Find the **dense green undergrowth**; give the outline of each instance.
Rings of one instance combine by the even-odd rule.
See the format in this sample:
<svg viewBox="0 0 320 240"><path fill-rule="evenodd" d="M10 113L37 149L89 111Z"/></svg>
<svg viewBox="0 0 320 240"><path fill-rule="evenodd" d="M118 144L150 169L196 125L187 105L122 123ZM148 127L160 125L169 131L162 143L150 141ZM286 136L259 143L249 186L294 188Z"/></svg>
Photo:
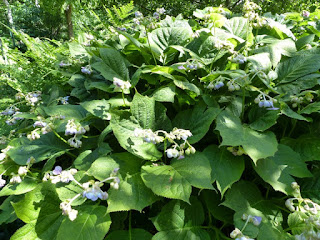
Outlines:
<svg viewBox="0 0 320 240"><path fill-rule="evenodd" d="M18 70L17 52L9 50L8 61L1 68L8 73L3 79L17 92L12 103L2 111L2 123L11 127L1 138L0 190L0 223L7 237L13 240L56 239L118 239L164 240L173 238L184 240L235 239L281 240L288 239L319 239L319 159L319 123L320 11L261 16L257 14L258 6L247 1L244 6L243 15L234 15L228 9L209 7L194 12L192 19L168 16L161 7L151 16L144 16L139 12L131 13L132 19L105 29L107 38L101 39L86 33L66 46L55 42L51 44L18 33L30 50L21 56L23 79ZM48 85L37 90L28 76Z"/></svg>

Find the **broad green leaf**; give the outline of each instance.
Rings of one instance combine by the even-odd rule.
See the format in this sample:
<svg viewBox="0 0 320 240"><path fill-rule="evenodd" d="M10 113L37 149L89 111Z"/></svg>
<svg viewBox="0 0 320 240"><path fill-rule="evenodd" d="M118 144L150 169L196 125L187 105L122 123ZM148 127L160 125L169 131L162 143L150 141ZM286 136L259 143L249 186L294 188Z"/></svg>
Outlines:
<svg viewBox="0 0 320 240"><path fill-rule="evenodd" d="M302 114L310 114L316 112L320 112L320 102L314 102L316 103L312 103L303 108L299 113Z"/></svg>
<svg viewBox="0 0 320 240"><path fill-rule="evenodd" d="M174 98L176 93L175 92L175 86L173 85L170 85L163 87L155 90L155 91L152 96L156 101L163 102L169 102L174 103Z"/></svg>
<svg viewBox="0 0 320 240"><path fill-rule="evenodd" d="M101 48L100 51L99 50L102 61L94 63L91 66L98 71L101 72L102 76L107 80L112 81L115 77L124 81L128 81L129 79L129 72L127 66L127 64L124 58L120 53L120 52L112 48Z"/></svg>
<svg viewBox="0 0 320 240"><path fill-rule="evenodd" d="M144 142L142 138L134 136L134 130L137 128L141 128L138 121L132 117L130 113L125 111L119 111L112 113L111 123L110 121L113 132L119 143L124 149L133 154L144 159L154 161L159 159L162 157L162 153L158 151L156 145L149 143Z"/></svg>
<svg viewBox="0 0 320 240"><path fill-rule="evenodd" d="M234 17L232 18L227 20L224 25L223 27L227 29L229 32L243 39L245 39L247 38L248 30L249 28L249 34L251 30L251 27L248 26L248 19L243 17Z"/></svg>
<svg viewBox="0 0 320 240"><path fill-rule="evenodd" d="M74 221L71 221L67 218L64 219L58 231L56 239L59 240L71 239L76 240L85 240L83 239L92 240L103 240L105 236L109 230L111 223L111 219L109 215L105 206L93 205L84 205L79 208L79 213L77 217Z"/></svg>
<svg viewBox="0 0 320 240"><path fill-rule="evenodd" d="M110 120L111 118L111 114L109 113L110 105L108 101L103 99L104 100L94 100L80 103L81 106L89 112L95 116L96 116L104 120Z"/></svg>
<svg viewBox="0 0 320 240"><path fill-rule="evenodd" d="M183 90L187 90L195 93L197 96L201 94L201 90L194 84L189 82L190 81L185 81L175 80L173 81L175 85L179 88Z"/></svg>
<svg viewBox="0 0 320 240"><path fill-rule="evenodd" d="M245 222L241 218L242 214L245 214L254 216L258 216L262 217L262 222L260 228L264 227L264 225L271 226L272 229L276 227L280 229L281 222L283 221L281 212L279 210L271 201L263 199L263 198L258 188L254 183L246 181L240 181L232 185L234 186L226 193L225 198L225 203L221 204L235 211L238 217L237 218L235 224L236 227L241 229ZM252 234L252 228L250 228L248 233ZM273 230L269 233L271 234L274 230ZM246 230L244 233L247 234ZM275 230L276 232L280 230ZM254 237L253 235L249 237Z"/></svg>
<svg viewBox="0 0 320 240"><path fill-rule="evenodd" d="M320 150L319 148L320 144L320 140L317 136L311 135L303 135L296 139L290 138L285 138L281 139L281 143L290 146L295 152L299 153L301 157L304 162L316 160L320 160Z"/></svg>
<svg viewBox="0 0 320 240"><path fill-rule="evenodd" d="M230 188L233 183L239 180L245 168L244 161L243 157L239 156L235 156L224 148L220 149L215 145L211 145L203 151L210 163L212 171L211 173L212 181L216 180L217 186L222 196L222 197L227 189Z"/></svg>
<svg viewBox="0 0 320 240"><path fill-rule="evenodd" d="M269 71L271 69L272 65L270 57L270 54L268 53L262 52L264 53L260 53L252 55L247 57L247 60L250 62L257 68L263 69L265 71Z"/></svg>
<svg viewBox="0 0 320 240"><path fill-rule="evenodd" d="M40 202L43 201L44 197L42 193L41 192L42 185L41 184L37 186L37 188L32 191L25 194L23 199L18 202L14 203L12 203L12 205L18 218L22 220L23 222L27 223L31 223L35 221L36 221L40 211Z"/></svg>
<svg viewBox="0 0 320 240"><path fill-rule="evenodd" d="M39 162L48 159L59 156L65 153L71 147L63 142L58 138L57 138L53 132L51 132L41 136L39 139L23 144L25 145L18 146L8 151L8 155L12 158L13 161L20 165L27 165L27 162L30 157L35 157L35 162Z"/></svg>
<svg viewBox="0 0 320 240"><path fill-rule="evenodd" d="M176 199L180 199L186 202L189 202L189 198L192 190L192 186L203 189L213 189L211 182L211 168L209 162L206 157L203 153L198 153L191 155L187 156L183 159L177 160L173 160L170 165L165 165L153 166L155 165L143 166L142 169L141 176L146 186L152 190L156 194L164 197Z"/></svg>
<svg viewBox="0 0 320 240"><path fill-rule="evenodd" d="M288 225L290 228L292 233L296 235L298 235L302 233L307 227L307 225L306 220L308 219L308 215L306 213L299 211L297 211L290 214L289 213L288 220Z"/></svg>
<svg viewBox="0 0 320 240"><path fill-rule="evenodd" d="M295 46L295 42L291 39L285 39L283 40L269 40L270 44L267 44L267 46L258 48L259 49L254 50L254 53L261 53L266 52L269 54L271 62L273 67L277 66L281 59L282 55L286 56L290 56L297 51Z"/></svg>
<svg viewBox="0 0 320 240"><path fill-rule="evenodd" d="M279 116L279 111L273 110L268 110L260 108L252 108L250 111L248 116L249 116L250 123L249 125L251 129L259 131L264 131L268 129L277 123L277 120Z"/></svg>
<svg viewBox="0 0 320 240"><path fill-rule="evenodd" d="M60 207L61 202L56 192L55 187L52 183L48 182L44 182L41 191L45 197L40 203L41 208L36 222L35 229L37 236L41 239L55 239L57 235L58 230L63 220L68 217L62 215Z"/></svg>
<svg viewBox="0 0 320 240"><path fill-rule="evenodd" d="M320 83L320 74L318 73L314 73L299 78L292 82L284 84L278 84L275 89L276 91L280 93L285 94L288 96L293 95L298 95L301 91L312 88Z"/></svg>
<svg viewBox="0 0 320 240"><path fill-rule="evenodd" d="M267 158L265 157L273 156L277 149L278 144L274 133L270 132L265 132L263 133L257 132L245 125L242 125L240 119L228 111L225 110L217 116L217 124L216 128L220 133L223 139L221 145L232 146L242 146L251 159L256 163L258 159Z"/></svg>
<svg viewBox="0 0 320 240"><path fill-rule="evenodd" d="M88 170L91 166L92 163L98 158L105 155L109 154L112 150L108 144L104 143L102 143L98 148L93 151L89 150L83 152L79 155L78 156L73 163L75 167L79 170Z"/></svg>
<svg viewBox="0 0 320 240"><path fill-rule="evenodd" d="M131 112L133 116L137 119L142 129L150 129L155 130L155 123L156 119L155 112L155 100L154 98L150 98L146 96L143 96L138 93L136 93L133 99L131 107Z"/></svg>
<svg viewBox="0 0 320 240"><path fill-rule="evenodd" d="M304 198L308 198L317 203L318 204L320 204L320 171L316 170L313 174L314 175L312 179L308 178L304 179L298 183L300 183L302 197Z"/></svg>
<svg viewBox="0 0 320 240"><path fill-rule="evenodd" d="M286 103L282 102L281 105L281 113L291 118L299 120L308 121L309 121L308 119L297 113L290 108Z"/></svg>
<svg viewBox="0 0 320 240"><path fill-rule="evenodd" d="M297 40L296 43L295 43L298 50L302 49L304 46L313 42L315 37L315 34L309 34L307 35L302 37Z"/></svg>
<svg viewBox="0 0 320 240"><path fill-rule="evenodd" d="M203 197L205 205L208 210L213 216L215 218L226 223L229 223L233 224L233 218L234 212L230 209L220 204L222 203L221 196L218 192L209 190L205 190L201 191L201 193L202 198Z"/></svg>
<svg viewBox="0 0 320 240"><path fill-rule="evenodd" d="M269 223L264 223L260 228L257 240L273 240L277 239L286 240L292 240L293 238L289 235L288 235L286 231L283 230L276 226Z"/></svg>
<svg viewBox="0 0 320 240"><path fill-rule="evenodd" d="M149 40L151 45L155 45L157 48L159 52L158 53L162 52L171 45L179 45L184 46L190 38L192 34L192 30L190 26L188 27L164 27L153 30L149 36Z"/></svg>
<svg viewBox="0 0 320 240"><path fill-rule="evenodd" d="M189 205L181 201L173 200L171 201L163 207L161 212L154 218L153 217L153 222L156 228L159 232L151 240L168 240L172 239L183 240L189 239L198 240L209 240L210 238L207 232L200 228L204 221L204 213L202 205L196 198L191 198L191 204Z"/></svg>
<svg viewBox="0 0 320 240"><path fill-rule="evenodd" d="M108 212L123 211L134 209L140 211L145 207L150 205L158 199L149 188L146 187L142 180L140 175L140 171L143 160L129 153L125 152L126 153L121 153L113 154L107 157L98 158L92 165L90 169L88 170L88 174L92 175L99 180L102 180L108 178L113 170L118 167L120 168L119 172L121 176L120 179L120 186L118 190L112 189L108 191L109 195L108 202Z"/></svg>
<svg viewBox="0 0 320 240"><path fill-rule="evenodd" d="M87 113L87 112L82 106L78 105L72 105L69 104L65 105L60 105L48 107L44 107L44 111L50 116L60 115L64 116L66 120L73 119L80 121L81 120L86 117Z"/></svg>
<svg viewBox="0 0 320 240"><path fill-rule="evenodd" d="M207 108L205 104L197 104L193 109L189 109L178 113L173 121L173 126L178 128L190 130L193 136L191 136L188 140L190 144L194 144L202 139L208 131L213 121L221 111L219 108L213 107L209 107Z"/></svg>
<svg viewBox="0 0 320 240"><path fill-rule="evenodd" d="M130 231L123 230L119 230L111 232L106 238L105 240L132 240L136 239L143 240L151 240L151 239L153 235L145 230L144 229L140 229L136 228L135 229L131 229L131 233L128 232Z"/></svg>
<svg viewBox="0 0 320 240"><path fill-rule="evenodd" d="M17 183L12 185L11 184L7 184L5 187L4 186L0 192L0 197L12 195L20 195L31 191L36 188L38 183L33 179L28 177L25 177L21 183Z"/></svg>
<svg viewBox="0 0 320 240"><path fill-rule="evenodd" d="M314 73L318 71L320 67L320 54L299 54L282 62L277 66L276 71L278 75L278 81L281 83L287 83L292 82L297 79L306 75Z"/></svg>
<svg viewBox="0 0 320 240"><path fill-rule="evenodd" d="M263 180L271 185L276 191L280 191L290 196L293 192L291 185L292 182L295 182L295 180L292 176L303 178L304 177L312 177L312 176L303 160L301 159L300 155L293 151L290 147L280 144L279 143L278 150L273 157L266 158L264 159L260 159L254 167L255 170Z"/></svg>
<svg viewBox="0 0 320 240"><path fill-rule="evenodd" d="M35 230L35 223L33 222L34 223L29 223L20 228L11 236L10 240L41 240L38 236Z"/></svg>
<svg viewBox="0 0 320 240"><path fill-rule="evenodd" d="M68 43L68 44L71 57L76 57L82 55L88 56L89 55L86 50L81 44L75 42L72 42Z"/></svg>
<svg viewBox="0 0 320 240"><path fill-rule="evenodd" d="M23 195L10 195L12 196L8 196L2 203L0 207L0 225L10 223L16 220L17 218L15 211L12 205L14 203L18 202L22 199Z"/></svg>

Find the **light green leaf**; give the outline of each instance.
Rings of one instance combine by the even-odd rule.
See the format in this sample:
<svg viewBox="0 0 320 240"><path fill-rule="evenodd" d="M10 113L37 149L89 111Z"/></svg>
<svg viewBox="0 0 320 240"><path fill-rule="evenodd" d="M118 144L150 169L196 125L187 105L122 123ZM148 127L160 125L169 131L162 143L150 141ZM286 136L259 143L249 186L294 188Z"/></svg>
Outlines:
<svg viewBox="0 0 320 240"><path fill-rule="evenodd" d="M104 100L96 100L88 101L80 103L81 106L89 112L95 116L96 116L104 120L110 120L111 118L111 114L109 113L110 105L108 101L103 99Z"/></svg>
<svg viewBox="0 0 320 240"><path fill-rule="evenodd" d="M22 200L23 195L10 195L12 196L8 196L2 203L0 207L0 225L10 223L16 220L17 218L14 208L13 209L12 203L20 202L19 201L21 198Z"/></svg>
<svg viewBox="0 0 320 240"><path fill-rule="evenodd" d="M41 184L37 186L37 188L32 191L25 194L23 199L21 201L14 203L12 203L12 205L18 218L22 220L23 222L27 223L31 223L37 220L40 210L40 204L39 204L44 198L43 194L41 192L42 185Z"/></svg>
<svg viewBox="0 0 320 240"><path fill-rule="evenodd" d="M300 38L295 42L297 43L295 43L298 50L302 49L304 46L313 42L315 37L315 34L307 34L307 35Z"/></svg>
<svg viewBox="0 0 320 240"><path fill-rule="evenodd" d="M74 42L72 42L68 43L68 44L71 57L75 57L83 55L87 56L89 55L83 46L78 43Z"/></svg>
<svg viewBox="0 0 320 240"><path fill-rule="evenodd" d="M278 75L278 81L281 83L288 83L306 75L314 73L318 71L320 67L320 54L299 54L282 62L277 66L276 71Z"/></svg>
<svg viewBox="0 0 320 240"><path fill-rule="evenodd" d="M243 157L239 156L235 156L224 148L220 149L215 145L211 145L202 152L205 154L211 165L212 173L211 171L212 181L215 180L218 188L221 193L222 197L227 189L230 188L233 183L239 180L245 168L244 161Z"/></svg>
<svg viewBox="0 0 320 240"><path fill-rule="evenodd" d="M155 130L155 123L156 119L155 112L155 100L154 98L150 98L146 96L143 96L138 93L136 93L133 99L131 107L131 112L133 116L137 119L141 128L146 129L150 129Z"/></svg>
<svg viewBox="0 0 320 240"><path fill-rule="evenodd" d="M201 90L195 85L194 84L187 81L173 80L175 81L173 81L175 85L179 88L183 89L184 90L188 90L192 92L196 93L197 96L201 94Z"/></svg>
<svg viewBox="0 0 320 240"><path fill-rule="evenodd" d="M230 33L239 37L243 39L247 39L248 29L250 34L251 32L251 27L247 25L249 24L249 23L247 18L241 17L232 17L232 18L227 20L224 25L223 27L227 29Z"/></svg>
<svg viewBox="0 0 320 240"><path fill-rule="evenodd" d="M192 109L185 110L178 113L173 121L173 126L178 128L190 130L193 135L188 140L190 144L194 144L202 139L208 131L213 121L221 111L219 108L213 107L206 107L206 104L198 104Z"/></svg>
<svg viewBox="0 0 320 240"><path fill-rule="evenodd" d="M308 215L306 213L299 211L297 211L290 214L289 213L288 220L288 226L290 227L292 234L299 235L303 232L304 232L305 228L307 228L307 225L306 220L308 219Z"/></svg>
<svg viewBox="0 0 320 240"><path fill-rule="evenodd" d="M64 116L66 120L73 119L80 121L81 120L86 117L87 113L87 112L82 106L78 105L72 105L69 104L65 105L60 105L48 107L44 107L44 110L49 116L60 115Z"/></svg>
<svg viewBox="0 0 320 240"><path fill-rule="evenodd" d="M136 229L131 229L131 233L129 233L129 231L124 230L120 230L114 231L108 235L106 239L104 240L131 240L135 239L144 240L151 240L151 239L153 235L150 233L143 229L142 229L134 228Z"/></svg>
<svg viewBox="0 0 320 240"><path fill-rule="evenodd" d="M63 217L60 207L61 202L56 192L55 187L52 183L48 182L44 182L41 192L45 196L43 200L40 204L41 209L40 210L35 227L35 231L40 239L55 239L57 235L58 230L63 220L68 217L64 216Z"/></svg>
<svg viewBox="0 0 320 240"><path fill-rule="evenodd" d="M309 135L303 135L296 139L290 138L285 138L281 139L281 143L290 146L295 152L299 153L301 157L304 162L316 160L320 160L320 147L319 149L320 144L320 140L317 136Z"/></svg>
<svg viewBox="0 0 320 240"><path fill-rule="evenodd" d="M105 206L93 205L84 205L79 208L79 213L77 217L74 221L71 221L67 218L62 222L56 237L57 240L64 240L66 239L81 240L85 239L90 240L103 240L105 236L109 230L111 223L111 219L109 215Z"/></svg>
<svg viewBox="0 0 320 240"><path fill-rule="evenodd" d="M274 133L270 132L259 133L249 128L248 126L242 125L240 119L228 111L224 110L217 118L217 124L216 128L220 133L223 139L222 145L231 146L242 146L251 159L256 163L258 159L265 158L273 155L277 150L277 146L278 144Z"/></svg>
<svg viewBox="0 0 320 240"><path fill-rule="evenodd" d="M92 167L88 170L88 174L92 175L99 180L102 180L108 178L113 170L118 167L120 168L119 172L121 176L120 176L120 186L118 190L112 189L108 191L109 195L108 202L108 212L123 211L134 209L140 211L145 207L150 205L158 199L149 188L146 187L142 180L140 175L140 171L143 160L129 153L125 152L126 153L121 153L113 154L107 157L98 158L92 165Z"/></svg>
<svg viewBox="0 0 320 240"><path fill-rule="evenodd" d="M11 184L7 184L5 187L4 186L0 192L0 197L12 195L20 195L31 191L37 187L37 183L34 179L26 177L23 180L21 183L17 183L12 185Z"/></svg>
<svg viewBox="0 0 320 240"><path fill-rule="evenodd" d="M205 155L201 153L197 153L178 160L173 160L171 165L149 166L143 166L141 176L146 186L152 190L156 194L164 197L176 199L180 199L186 202L189 202L189 198L192 190L192 186L203 189L213 189L211 182L211 168L209 163Z"/></svg>
<svg viewBox="0 0 320 240"><path fill-rule="evenodd" d="M291 185L292 182L295 182L295 179L290 175L302 178L305 177L312 177L312 176L303 160L301 160L300 155L293 151L290 147L283 145L279 144L278 149L274 157L264 158L266 159L260 159L254 167L255 170L263 180L271 185L276 191L280 191L290 196L293 192Z"/></svg>
<svg viewBox="0 0 320 240"><path fill-rule="evenodd" d="M70 146L58 139L53 132L51 132L41 136L38 140L30 141L22 145L14 148L8 151L8 155L12 158L13 161L20 165L27 165L27 162L30 157L35 157L35 162L39 162L48 159L59 156L65 153L70 147Z"/></svg>
<svg viewBox="0 0 320 240"><path fill-rule="evenodd" d="M11 236L10 240L41 240L38 236L35 230L35 224L34 222L32 223L27 224L20 228Z"/></svg>
<svg viewBox="0 0 320 240"><path fill-rule="evenodd" d="M167 85L167 86L160 88L156 89L152 95L152 96L156 101L163 102L169 102L174 103L174 98L176 93L175 92L175 86L173 85Z"/></svg>
<svg viewBox="0 0 320 240"><path fill-rule="evenodd" d="M134 130L137 128L141 128L137 120L131 116L130 112L122 111L116 111L112 113L111 123L110 121L113 132L119 143L122 147L131 153L135 155L144 159L154 161L159 159L162 157L162 153L158 151L156 145L149 143L144 142L142 138L134 136Z"/></svg>
<svg viewBox="0 0 320 240"><path fill-rule="evenodd" d="M209 240L210 238L207 232L200 228L204 221L204 213L202 205L196 198L191 198L191 206L181 201L173 200L163 207L161 212L152 220L156 228L159 232L151 240L171 240L169 239L184 240L188 239L197 240Z"/></svg>
<svg viewBox="0 0 320 240"><path fill-rule="evenodd" d="M127 64L123 56L116 50L112 48L101 48L100 51L99 50L102 61L94 63L91 66L98 71L101 72L102 76L107 80L112 81L114 77L118 78L122 80L127 81L129 80L129 72L127 66Z"/></svg>

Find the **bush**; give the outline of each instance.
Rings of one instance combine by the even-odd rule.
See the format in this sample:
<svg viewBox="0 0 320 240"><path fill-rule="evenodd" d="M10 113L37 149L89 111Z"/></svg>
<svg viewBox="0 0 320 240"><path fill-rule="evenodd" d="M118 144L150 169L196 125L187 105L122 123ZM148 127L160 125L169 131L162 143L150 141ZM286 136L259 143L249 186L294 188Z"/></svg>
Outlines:
<svg viewBox="0 0 320 240"><path fill-rule="evenodd" d="M27 236L31 239L143 239L227 239L231 238L240 239L317 239L319 220L318 172L319 149L319 73L320 63L318 18L319 12L274 16L270 14L263 16L256 14L259 6L247 1L244 6L243 16L234 15L227 9L210 7L195 11L193 20L168 16L161 7L150 18L136 11L134 20L108 30L108 39L98 39L88 34L69 44L70 56L60 56L57 63L60 74L71 77L68 83L51 85L39 91L19 92L16 96L17 102L2 112L8 124L16 126L15 132L1 138L2 149L0 171L2 189L0 195L2 199L0 218L2 225L22 221L26 224L13 234L12 240ZM308 23L301 29L302 23Z"/></svg>

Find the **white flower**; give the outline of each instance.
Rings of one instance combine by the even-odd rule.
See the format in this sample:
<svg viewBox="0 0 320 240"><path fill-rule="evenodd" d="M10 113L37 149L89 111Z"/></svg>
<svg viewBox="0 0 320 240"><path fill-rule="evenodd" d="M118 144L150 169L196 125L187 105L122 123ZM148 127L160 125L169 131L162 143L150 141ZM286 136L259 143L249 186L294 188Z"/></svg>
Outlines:
<svg viewBox="0 0 320 240"><path fill-rule="evenodd" d="M110 183L110 187L114 188L114 189L118 190L119 188L120 179L117 177L116 177L113 182Z"/></svg>
<svg viewBox="0 0 320 240"><path fill-rule="evenodd" d="M12 178L10 179L10 183L13 184L17 183L21 183L22 181L21 177L18 175L13 174Z"/></svg>
<svg viewBox="0 0 320 240"><path fill-rule="evenodd" d="M168 159L169 158L175 158L179 157L179 151L174 148L175 149L170 149L172 148L166 150L166 151Z"/></svg>
<svg viewBox="0 0 320 240"><path fill-rule="evenodd" d="M54 175L60 175L62 171L62 167L60 166L56 166L52 172Z"/></svg>
<svg viewBox="0 0 320 240"><path fill-rule="evenodd" d="M4 187L6 183L6 180L2 179L2 175L0 175L0 188Z"/></svg>
<svg viewBox="0 0 320 240"><path fill-rule="evenodd" d="M31 131L31 133L27 135L27 138L30 140L35 140L40 138L40 134L38 133L38 129L34 129L36 130Z"/></svg>
<svg viewBox="0 0 320 240"><path fill-rule="evenodd" d="M71 138L68 140L69 145L72 147L76 148L80 148L82 146L82 142L78 139L75 137Z"/></svg>
<svg viewBox="0 0 320 240"><path fill-rule="evenodd" d="M27 174L28 170L29 169L25 166L20 166L22 167L19 167L18 171L18 175L21 175L19 176Z"/></svg>
<svg viewBox="0 0 320 240"><path fill-rule="evenodd" d="M113 84L118 88L119 88L123 90L128 89L130 89L131 85L129 81L124 81L118 78L114 77L113 80Z"/></svg>
<svg viewBox="0 0 320 240"><path fill-rule="evenodd" d="M41 121L36 121L33 125L33 127L38 127L42 128L48 125L47 124L47 123L44 122L40 120Z"/></svg>
<svg viewBox="0 0 320 240"><path fill-rule="evenodd" d="M176 139L181 140L179 139L187 140L188 137L192 136L192 134L190 130L180 129L174 128L171 132L172 135L175 135Z"/></svg>
<svg viewBox="0 0 320 240"><path fill-rule="evenodd" d="M64 215L68 216L71 221L74 221L76 219L78 212L77 210L71 208L71 204L66 202L62 202L60 205L60 209L62 209L62 215Z"/></svg>
<svg viewBox="0 0 320 240"><path fill-rule="evenodd" d="M74 177L73 177L77 172L77 170L76 169L72 169L63 171L60 172L60 167L58 166L51 172L56 176L49 176L49 178L53 184L55 184L59 182L68 183L73 180L74 180Z"/></svg>
<svg viewBox="0 0 320 240"><path fill-rule="evenodd" d="M0 161L4 160L5 159L7 155L4 153L0 153Z"/></svg>

